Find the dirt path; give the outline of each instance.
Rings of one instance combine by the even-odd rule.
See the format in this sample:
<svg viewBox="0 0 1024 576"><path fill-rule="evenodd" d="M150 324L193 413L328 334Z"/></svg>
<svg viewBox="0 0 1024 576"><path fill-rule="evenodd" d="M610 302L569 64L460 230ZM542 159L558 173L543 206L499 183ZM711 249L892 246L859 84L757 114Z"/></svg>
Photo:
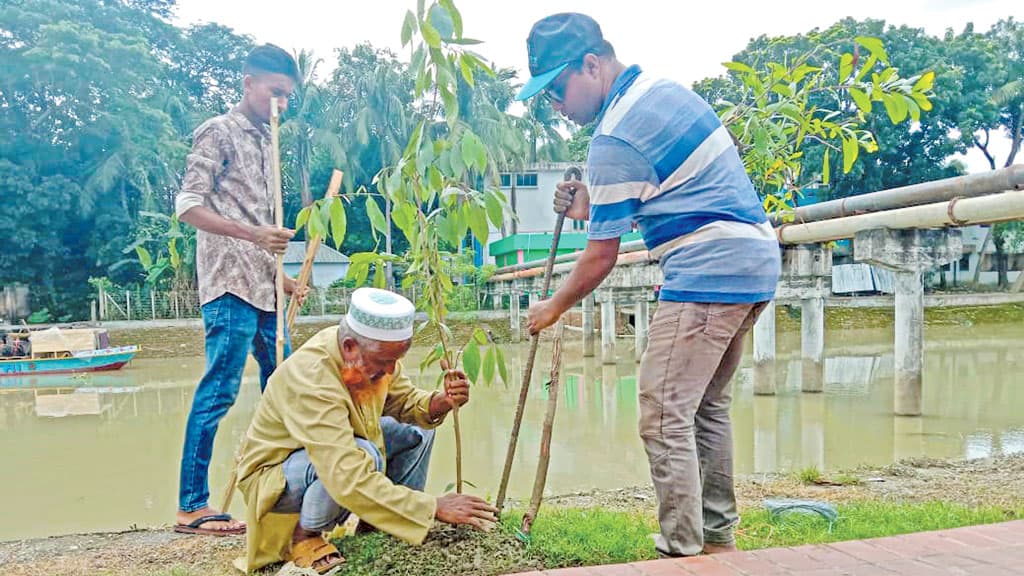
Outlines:
<svg viewBox="0 0 1024 576"><path fill-rule="evenodd" d="M879 469L864 468L825 478L859 481L848 485L805 485L791 476L775 475L749 476L739 480L737 486L741 510L760 507L762 499L773 497L807 498L837 503L866 500L902 502L922 502L939 500L972 506L983 505L1018 507L1024 503L1024 454L1006 457L971 461L910 460ZM90 575L128 576L145 575L174 576L226 576L234 574L230 561L244 552L244 537L213 538L177 535L168 529L108 534L76 535L15 542L0 542L0 565L7 576L65 575L69 576ZM515 549L510 543L492 541L506 536L478 534L444 528L433 533L427 544L420 550L425 562L444 561L449 565L478 566L483 559L495 557L496 551ZM649 486L563 495L548 499L545 505L567 507L593 507L654 513L655 503L653 490ZM502 564L516 567L516 558L502 558ZM528 566L530 560L524 556L522 560ZM486 570L467 572L486 574ZM396 569L398 573L413 573Z"/></svg>

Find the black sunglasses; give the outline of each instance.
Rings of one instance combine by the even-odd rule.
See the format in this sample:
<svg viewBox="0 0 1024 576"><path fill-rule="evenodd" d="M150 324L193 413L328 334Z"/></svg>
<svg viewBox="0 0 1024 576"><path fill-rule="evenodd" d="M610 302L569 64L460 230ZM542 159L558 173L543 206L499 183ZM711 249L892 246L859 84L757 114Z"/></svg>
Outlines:
<svg viewBox="0 0 1024 576"><path fill-rule="evenodd" d="M559 83L558 80L568 71L576 72L578 68L582 65L584 58L582 57L578 59L570 62L569 65L541 92L544 98L553 103L563 103L565 98L566 82Z"/></svg>

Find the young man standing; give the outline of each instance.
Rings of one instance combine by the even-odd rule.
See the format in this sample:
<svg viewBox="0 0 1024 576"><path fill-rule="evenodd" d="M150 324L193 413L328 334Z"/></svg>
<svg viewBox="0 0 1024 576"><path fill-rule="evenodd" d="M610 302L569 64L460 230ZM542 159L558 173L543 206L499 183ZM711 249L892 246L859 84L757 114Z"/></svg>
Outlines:
<svg viewBox="0 0 1024 576"><path fill-rule="evenodd" d="M665 279L640 369L640 429L658 498L660 530L655 546L663 556L681 556L735 550L733 531L739 521L733 485L729 382L742 356L743 338L774 293L779 276L780 254L775 235L729 134L707 102L676 82L649 77L636 66L623 66L595 20L578 13L560 13L536 22L527 40L531 77L517 97L520 101L542 93L556 110L580 126L595 123L587 164L589 184L561 183L554 197L555 211L589 221L589 241L575 268L551 299L534 304L529 311L529 329L533 334L554 323L568 309L598 286L616 264L620 240L637 223L651 254L658 258Z"/></svg>
<svg viewBox="0 0 1024 576"><path fill-rule="evenodd" d="M244 63L243 100L229 112L206 121L194 133L181 192L176 196L176 212L180 220L197 228L197 268L200 303L205 327L206 370L194 395L186 430L180 475L179 503L175 531L190 533L220 535L245 533L245 525L209 507L208 468L219 423L237 398L244 366L250 349L260 365L261 391L275 367L276 329L275 255L284 252L294 231L275 227L271 166L271 142L269 130L271 99L276 99L282 112L299 78L296 62L286 51L272 44L255 47ZM295 287L294 279L284 277L285 291L291 294Z"/></svg>

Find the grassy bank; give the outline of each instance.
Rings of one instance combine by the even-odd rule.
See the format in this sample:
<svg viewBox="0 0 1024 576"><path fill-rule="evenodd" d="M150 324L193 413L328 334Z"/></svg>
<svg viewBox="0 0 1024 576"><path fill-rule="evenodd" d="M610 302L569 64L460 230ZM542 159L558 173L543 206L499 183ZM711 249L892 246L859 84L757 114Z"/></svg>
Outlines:
<svg viewBox="0 0 1024 576"><path fill-rule="evenodd" d="M972 461L913 459L884 467L825 472L806 470L739 478L736 491L742 518L737 534L739 548L749 550L877 537L1024 518L1024 454ZM649 535L657 530L654 493L649 486L558 495L545 500L528 544L515 537L521 516L513 509L496 529L488 533L437 525L422 547L411 547L383 534L344 537L336 541L348 560L340 573L344 576L382 575L496 575L536 569L624 562L655 558L655 551ZM5 576L60 574L64 576L235 576L231 561L244 553L245 537L211 538L178 535L167 529L107 534L74 535L17 542L0 542L0 562ZM838 520L832 525L818 517L793 514L773 518L764 508L765 499L793 498L831 503L838 512Z"/></svg>
<svg viewBox="0 0 1024 576"><path fill-rule="evenodd" d="M521 543L515 536L521 517L519 513L509 513L495 533L485 535L467 530L446 529L441 537L435 537L423 547L417 548L398 543L384 535L349 537L335 541L348 561L339 574L346 576L398 575L497 574L541 568L554 568L631 562L657 558L651 535L658 530L654 514L600 509L559 508L543 510L535 525L528 544ZM973 508L947 502L911 503L859 502L836 506L840 517L832 526L821 517L792 513L774 517L764 509L744 511L737 537L737 545L744 550L826 543L887 536L997 522L1024 518L1024 506L1013 509L990 507Z"/></svg>

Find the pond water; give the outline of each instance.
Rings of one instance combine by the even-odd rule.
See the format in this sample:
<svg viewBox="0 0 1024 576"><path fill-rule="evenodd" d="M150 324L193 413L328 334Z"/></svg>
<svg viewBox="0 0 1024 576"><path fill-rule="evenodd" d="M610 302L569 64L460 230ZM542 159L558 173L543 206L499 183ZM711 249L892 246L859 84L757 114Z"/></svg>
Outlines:
<svg viewBox="0 0 1024 576"><path fill-rule="evenodd" d="M801 393L798 335L779 335L778 395L754 396L749 352L735 378L733 409L736 472L742 474L797 470L812 466L827 470L886 464L905 457L974 458L1024 451L1024 327L1001 325L927 329L922 418L893 417L892 333L888 330L848 330L827 334L824 393ZM0 485L7 489L0 540L156 526L174 521L181 443L193 391L203 368L203 358L137 360L119 372L84 376L0 377ZM649 484L647 461L638 435L637 368L629 341L619 340L619 365L602 365L598 359L583 357L577 334L568 333L547 488L550 493ZM478 488L469 490L493 499L501 470L528 344L504 346L513 386L475 387L471 402L462 413L465 478ZM547 393L542 385L550 365L550 344L541 343L509 496L528 498L536 465ZM231 468L232 455L253 413L259 395L255 365L249 362L238 401L220 427L211 470L212 504L220 502ZM437 436L427 490L439 494L455 479L452 425L447 421ZM412 350L407 366L414 368L425 349ZM434 378L424 376L418 384L433 387ZM240 498L235 498L234 513L242 514Z"/></svg>

